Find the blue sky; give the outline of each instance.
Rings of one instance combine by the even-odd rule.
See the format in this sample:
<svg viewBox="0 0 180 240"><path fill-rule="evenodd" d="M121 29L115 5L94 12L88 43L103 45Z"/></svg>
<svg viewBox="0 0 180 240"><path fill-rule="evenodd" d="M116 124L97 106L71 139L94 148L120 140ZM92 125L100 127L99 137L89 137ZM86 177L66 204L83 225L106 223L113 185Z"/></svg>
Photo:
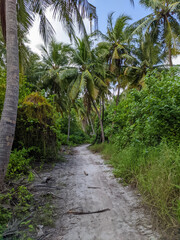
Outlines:
<svg viewBox="0 0 180 240"><path fill-rule="evenodd" d="M109 13L114 12L114 21L121 14L125 14L131 17L132 21L129 22L132 23L146 16L151 13L150 10L139 4L139 0L134 0L135 4L134 8L129 0L89 0L89 2L96 6L98 18L98 27L101 32L106 33L107 23L107 17ZM32 50L40 54L40 51L38 46L43 43L43 42L39 34L38 25L39 25L38 20L38 18L35 22L34 27L31 29L29 34L30 44L29 44ZM59 43L60 42L70 43L69 39L62 26L58 21L52 19L50 10L47 12L48 18L52 24L56 32L56 39ZM84 20L86 28L87 26L87 31L90 32L90 24L88 20ZM174 59L174 64L180 64L180 56L179 54L178 58Z"/></svg>
<svg viewBox="0 0 180 240"><path fill-rule="evenodd" d="M105 33L106 31L107 21L107 17L109 13L114 12L114 21L120 14L124 14L130 16L132 19L131 23L136 21L151 13L150 11L141 5L139 4L139 0L135 0L134 2L135 2L134 8L130 2L130 0L90 0L89 2L96 6L98 18L98 24L99 30L100 30Z"/></svg>
<svg viewBox="0 0 180 240"><path fill-rule="evenodd" d="M98 26L99 30L105 33L106 33L107 23L107 17L109 13L114 12L114 20L121 14L125 14L130 16L132 19L131 23L140 19L145 16L149 14L149 12L143 7L139 4L139 0L135 0L135 6L133 7L129 0L89 0L89 2L96 6L98 18ZM39 34L39 30L38 29L39 23L37 18L36 20L33 27L30 31L29 38L31 42L29 46L33 49L32 50L40 54L40 52L38 48L38 45L43 44L43 42ZM63 29L62 25L57 21L53 20L51 15L52 15L50 11L47 11L47 16L54 28L56 33L56 38L58 42L63 42L70 43L67 35ZM87 32L90 32L90 24L87 18L84 22L87 29Z"/></svg>

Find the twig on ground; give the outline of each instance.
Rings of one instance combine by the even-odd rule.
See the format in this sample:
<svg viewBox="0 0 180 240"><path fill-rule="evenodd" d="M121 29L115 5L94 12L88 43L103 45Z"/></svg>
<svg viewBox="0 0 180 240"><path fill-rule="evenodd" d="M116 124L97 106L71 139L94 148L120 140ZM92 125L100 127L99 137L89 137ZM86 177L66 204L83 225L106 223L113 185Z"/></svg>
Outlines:
<svg viewBox="0 0 180 240"><path fill-rule="evenodd" d="M43 185L34 185L33 188L39 187L50 188L58 190L62 190L60 188L51 186Z"/></svg>
<svg viewBox="0 0 180 240"><path fill-rule="evenodd" d="M87 177L88 176L88 172L87 174L85 170L84 173Z"/></svg>
<svg viewBox="0 0 180 240"><path fill-rule="evenodd" d="M96 211L91 211L93 212L87 211L88 212L84 211L80 211L80 212L75 211L71 211L71 210L67 212L67 214L82 215L90 214L101 213L108 211L111 211L109 210L111 209L108 208L104 209Z"/></svg>

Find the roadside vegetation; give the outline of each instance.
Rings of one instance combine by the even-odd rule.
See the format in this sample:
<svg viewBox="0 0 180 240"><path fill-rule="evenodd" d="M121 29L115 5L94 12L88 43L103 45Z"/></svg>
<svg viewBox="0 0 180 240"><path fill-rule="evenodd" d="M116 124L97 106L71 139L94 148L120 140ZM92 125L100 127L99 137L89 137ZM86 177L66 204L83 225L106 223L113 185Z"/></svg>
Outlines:
<svg viewBox="0 0 180 240"><path fill-rule="evenodd" d="M113 102L106 108L104 124L105 128L105 134L110 142L99 145L92 146L91 149L96 152L100 152L110 161L108 161L114 168L114 175L119 178L124 183L129 183L138 188L142 194L146 203L148 203L153 209L157 211L162 220L170 226L176 226L180 220L180 203L179 199L180 193L180 148L179 144L180 122L180 97L179 93L180 81L179 69L175 68L170 70L164 70L160 72L156 70L146 75L145 82L146 86L140 91L134 89L128 92L126 96L122 94L120 102L118 106Z"/></svg>
<svg viewBox="0 0 180 240"><path fill-rule="evenodd" d="M91 149L101 153L107 158L114 168L114 174L124 183L132 184L139 189L145 200L170 227L177 227L180 222L180 86L180 66L173 66L173 57L179 56L180 48L180 5L179 1L169 0L164 1L158 0L138 1L144 6L150 9L151 14L135 23L130 24L131 16L121 15L116 20L111 12L107 18L107 30L105 34L96 28L92 34L87 35L83 22L84 17L89 18L91 27L93 19L97 22L96 8L87 1L73 1L74 5L66 2L67 6L55 1L28 1L1 0L0 13L0 125L0 199L0 238L5 237L11 239L19 236L23 239L31 239L27 232L35 232L38 224L36 215L33 219L31 213L37 210L40 220L45 225L53 225L53 215L54 209L51 203L51 197L47 196L47 202L40 205L29 187L46 164L51 165L61 160L61 149L64 144L69 147L85 143L92 143ZM65 28L74 44L68 44L62 43L52 37L53 29L46 18L45 11L50 5L53 9L55 17L62 20ZM40 29L45 45L40 46L41 56L35 54L27 45L28 41L27 34L35 19L34 15L40 15ZM73 13L83 36L79 39L75 34L71 13ZM23 233L22 224L27 231ZM5 13L5 2L8 8ZM5 22L5 14L9 21ZM95 40L99 40L95 46Z"/></svg>

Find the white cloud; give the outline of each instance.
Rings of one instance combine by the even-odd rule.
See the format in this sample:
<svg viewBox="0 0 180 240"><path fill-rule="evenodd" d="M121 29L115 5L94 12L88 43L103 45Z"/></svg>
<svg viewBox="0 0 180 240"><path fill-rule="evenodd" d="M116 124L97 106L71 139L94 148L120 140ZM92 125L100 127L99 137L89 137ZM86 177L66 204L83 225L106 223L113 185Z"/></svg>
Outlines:
<svg viewBox="0 0 180 240"><path fill-rule="evenodd" d="M43 42L42 38L39 33L39 19L40 18L36 17L33 27L30 30L28 36L30 43L29 45L32 50L33 51L39 54L40 54L39 46L42 44L43 44ZM47 13L47 17L48 19L51 23L55 31L55 37L58 42L70 43L70 41L68 35L63 28L62 24L58 21L52 18L52 13L48 8ZM88 19L85 19L84 22L87 32L90 33L90 23ZM77 36L80 36L77 25L75 28L75 29L77 33Z"/></svg>
<svg viewBox="0 0 180 240"><path fill-rule="evenodd" d="M39 54L41 53L39 49L39 46L44 43L39 33L39 19L37 16L33 26L30 30L28 36L29 40L30 38L30 43L29 45L32 50L33 51ZM58 42L70 43L70 41L68 35L63 28L62 24L58 21L52 18L52 13L49 8L47 11L47 17L48 19L51 23L55 31L55 37ZM84 22L86 28L88 33L90 33L90 23L88 19L85 19ZM173 64L175 65L180 64L180 54L178 57L174 58L173 59ZM80 36L77 25L76 28L77 36Z"/></svg>
<svg viewBox="0 0 180 240"><path fill-rule="evenodd" d="M179 57L173 58L173 64L176 65L178 65L176 64L180 65L180 55L177 56Z"/></svg>

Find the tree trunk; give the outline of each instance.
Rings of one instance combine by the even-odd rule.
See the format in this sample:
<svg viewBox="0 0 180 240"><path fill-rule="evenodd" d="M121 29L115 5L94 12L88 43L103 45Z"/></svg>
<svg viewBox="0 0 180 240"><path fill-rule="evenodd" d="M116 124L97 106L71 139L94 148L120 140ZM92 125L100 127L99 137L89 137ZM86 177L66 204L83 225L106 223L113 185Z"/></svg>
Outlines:
<svg viewBox="0 0 180 240"><path fill-rule="evenodd" d="M105 109L104 98L102 98L102 123L104 123L104 113Z"/></svg>
<svg viewBox="0 0 180 240"><path fill-rule="evenodd" d="M118 91L116 101L116 105L117 107L119 103L120 91L120 84L118 82Z"/></svg>
<svg viewBox="0 0 180 240"><path fill-rule="evenodd" d="M169 54L169 62L170 66L173 66L172 59L171 45L168 46Z"/></svg>
<svg viewBox="0 0 180 240"><path fill-rule="evenodd" d="M68 117L68 135L67 140L69 143L70 131L70 124L71 116L69 112Z"/></svg>
<svg viewBox="0 0 180 240"><path fill-rule="evenodd" d="M99 112L95 104L93 99L91 99L93 105L95 109L98 116L101 129L101 131L102 143L106 142L105 141L105 139L103 125L101 117L101 112Z"/></svg>
<svg viewBox="0 0 180 240"><path fill-rule="evenodd" d="M19 59L18 50L17 27L17 21L16 4L16 0L6 0L6 40L7 62L7 80L5 100L0 123L0 188L2 189L7 168L9 161L10 154L14 138L16 122L19 92Z"/></svg>
<svg viewBox="0 0 180 240"><path fill-rule="evenodd" d="M92 129L93 135L95 135L95 131L94 128L91 117L89 115L89 121Z"/></svg>

